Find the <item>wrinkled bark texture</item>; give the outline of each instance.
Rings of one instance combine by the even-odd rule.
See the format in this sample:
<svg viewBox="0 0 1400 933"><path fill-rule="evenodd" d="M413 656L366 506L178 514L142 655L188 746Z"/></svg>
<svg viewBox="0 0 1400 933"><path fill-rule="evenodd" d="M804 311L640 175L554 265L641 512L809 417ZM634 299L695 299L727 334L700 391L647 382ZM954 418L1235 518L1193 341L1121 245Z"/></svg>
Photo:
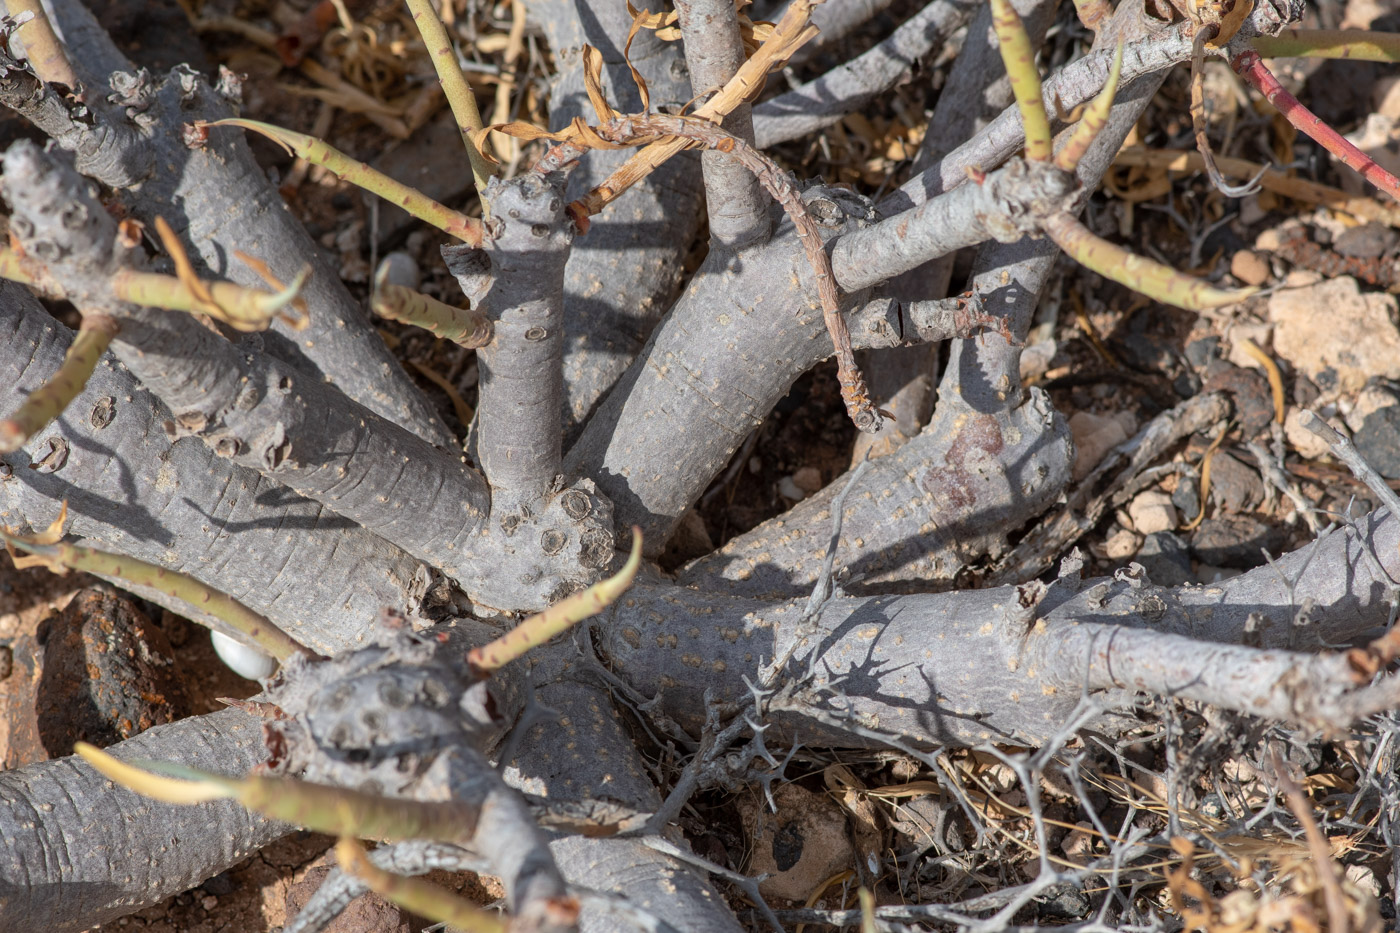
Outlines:
<svg viewBox="0 0 1400 933"><path fill-rule="evenodd" d="M759 144L829 125L929 59L959 22L978 15L948 87L967 99L941 103L916 176L881 201L816 184L800 192L826 243L854 347L868 350L952 338L931 422L852 481L848 476L667 578L653 567L583 627L490 674L473 653L519 616L579 591L622 561L613 544L639 525L651 555L801 375L833 352L812 269L793 224L718 152L670 160L576 235L564 205L619 166L626 153L590 152L567 178L528 172L484 192L492 208L481 247L447 246L442 256L473 306L491 316L470 468L233 132L214 129L206 146L185 144L179 124L229 112L221 93L182 69L160 79L115 76L131 68L74 0L54 0L60 24L92 90L86 111L0 57L0 100L31 119L143 221L164 215L197 248L206 273L250 281L232 251L261 255L284 280L312 264L312 330L227 341L188 320L106 301L104 277L145 260L114 246L112 222L73 176L31 145L5 157L12 234L70 295L122 320L119 341L65 414L0 464L0 520L25 531L46 528L67 501L72 539L188 573L246 603L326 659L292 658L265 693L281 712L266 723L232 710L154 729L115 748L119 758L160 758L236 775L263 761L265 728L277 772L396 799L395 806L454 805L462 820L410 836L375 857L406 872L469 864L501 876L520 933L667 929L732 933L742 928L723 896L684 848L652 763L706 748L718 720L810 746L1041 745L1090 698L1092 728L1110 740L1140 726L1140 695L1191 700L1312 730L1339 727L1400 701L1400 681L1341 650L1377 636L1389 620L1400 561L1400 521L1382 510L1219 586L1159 587L1137 570L1086 582L1072 557L1053 581L952 591L964 570L1004 551L1008 535L1046 511L1067 489L1073 453L1064 413L1019 380L1020 350L1058 252L1034 231L1046 212L1079 210L1172 65L1188 57L1190 41L1124 0L1093 51L1045 82L1051 113L1067 112L1099 91L1114 44L1128 41L1123 84L1105 130L1072 174L1008 160L1024 140L1014 108L973 130L1005 97L979 4L936 0L854 62L752 109ZM166 808L115 789L74 758L0 774L0 928L80 930L193 885L288 830L228 803ZM531 3L561 69L550 111L555 128L590 112L580 66L585 42L601 50L607 99L622 112L641 109L622 51L632 19L611 0ZM657 110L673 110L727 77L737 63L730 5L688 0L680 11L688 49L642 30L630 49ZM57 368L73 337L25 289L0 283L0 410L11 411ZM681 290L681 261L699 233L701 188L710 201L711 251ZM363 886L337 874L299 931L328 919ZM853 30L888 4L867 0L821 8L836 33ZM966 299L945 299L951 252L977 246ZM748 746L715 749L744 781L763 780ZM1038 551L1002 570L1016 584L1052 560ZM1225 398L1198 405L1204 423L1228 416ZM1052 3L1027 3L1032 29L1043 30ZM1068 526L1089 494L1074 491L1061 511ZM763 184L798 198L771 166ZM926 348L901 372L919 379ZM1293 624L1305 598L1315 625ZM725 126L746 137L742 109Z"/></svg>

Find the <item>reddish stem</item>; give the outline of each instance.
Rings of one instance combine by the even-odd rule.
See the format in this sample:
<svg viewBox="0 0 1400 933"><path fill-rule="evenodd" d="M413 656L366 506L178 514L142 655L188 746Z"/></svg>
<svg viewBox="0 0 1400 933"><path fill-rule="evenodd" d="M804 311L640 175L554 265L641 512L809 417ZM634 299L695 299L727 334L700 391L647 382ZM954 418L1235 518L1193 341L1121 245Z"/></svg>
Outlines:
<svg viewBox="0 0 1400 933"><path fill-rule="evenodd" d="M1400 201L1400 179L1384 169L1286 91L1264 64L1258 52L1248 48L1231 60L1232 67L1286 117L1293 126L1313 139L1372 184Z"/></svg>

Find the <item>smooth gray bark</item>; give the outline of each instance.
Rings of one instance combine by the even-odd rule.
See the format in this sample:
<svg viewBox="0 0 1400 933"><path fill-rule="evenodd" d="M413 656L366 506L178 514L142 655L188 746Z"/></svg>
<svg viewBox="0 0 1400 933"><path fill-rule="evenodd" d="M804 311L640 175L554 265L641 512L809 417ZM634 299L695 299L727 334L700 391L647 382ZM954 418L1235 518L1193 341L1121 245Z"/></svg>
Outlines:
<svg viewBox="0 0 1400 933"><path fill-rule="evenodd" d="M30 255L57 257L46 266L74 302L89 311L102 307L122 320L113 349L132 374L175 413L171 426L177 436L198 435L217 455L283 484L448 573L468 574L456 565L469 556L472 541L485 523L490 494L483 479L454 456L350 400L332 386L265 355L225 340L191 316L103 301L107 279L140 261L116 244L116 225L79 176L31 144L20 143L4 154L4 193L14 209L11 224ZM384 475L386 463L397 467L393 476Z"/></svg>
<svg viewBox="0 0 1400 933"><path fill-rule="evenodd" d="M994 333L952 343L934 417L922 434L871 470L845 513L847 536L841 552L843 563L867 575L864 585L889 584L903 579L946 584L974 557L998 549L1005 533L1047 507L1066 486L1074 458L1066 421L1040 392L1022 393L1019 371L1020 352L1045 281L1059 251L1044 238L985 245L976 261L970 288L992 313L1004 317L1010 338ZM681 579L694 585L714 574L746 594L792 595L809 589L825 558L830 524L829 505L846 480L843 476L817 495L800 503L784 516L758 526L687 568ZM1104 129L1079 164L1080 198L1087 197L1165 76L1159 74L1124 87Z"/></svg>
<svg viewBox="0 0 1400 933"><path fill-rule="evenodd" d="M977 8L980 0L933 0L926 7L873 49L816 80L758 105L754 110L754 123L758 146L763 148L796 138L834 123L847 114L854 112L891 87L923 58L947 40Z"/></svg>
<svg viewBox="0 0 1400 933"><path fill-rule="evenodd" d="M9 930L44 930L53 933L76 933L162 900L232 866L288 831L289 827L256 815L230 800L191 806L165 805L116 786L78 758L62 758L0 774L0 927ZM108 750L122 760L160 760L223 773L241 774L265 759L259 720L243 712L228 710L153 728Z"/></svg>
<svg viewBox="0 0 1400 933"><path fill-rule="evenodd" d="M894 0L844 0L838 3L824 3L813 8L812 21L819 29L819 34L798 50L790 62L800 64L823 52L830 51L833 46L889 8ZM776 10L770 14L764 14L764 18L778 19L781 14Z"/></svg>
<svg viewBox="0 0 1400 933"><path fill-rule="evenodd" d="M1375 635L1389 618L1392 578L1400 572L1400 522L1380 511L1361 520L1360 530L1340 529L1282 559L1219 585L1159 588L1140 578L1080 582L1074 573L1041 594L1036 585L908 596L837 597L826 603L813 629L800 624L807 597L782 602L715 598L713 584L691 589L640 587L593 630L600 650L620 676L645 696L660 696L657 709L694 733L704 717L703 690L743 707L751 695L743 680L800 641L792 676L814 671L810 689L776 717L785 735L815 745L867 741L882 733L922 746L1000 742L1033 747L1058 732L1086 689L1100 696L1108 712L1094 727L1111 734L1137 725L1133 717L1122 718L1137 690L1196 699L1250 714L1256 710L1313 728L1312 711L1339 707L1332 691L1360 692L1333 664L1309 653L1319 641L1344 644ZM1311 642L1298 642L1293 619L1304 598L1313 600ZM1214 659L1197 680L1186 675L1193 651L1195 660ZM804 656L809 646L818 652L811 663ZM1257 649L1240 647L1253 636ZM1309 676L1326 668L1326 680Z"/></svg>
<svg viewBox="0 0 1400 933"><path fill-rule="evenodd" d="M710 695L744 712L755 700L746 683L789 647L802 647L766 708L784 735L814 744L1037 742L1056 734L1086 692L1106 709L1094 725L1110 736L1141 724L1131 715L1136 691L1187 698L1306 726L1338 726L1396 697L1394 676L1367 688L1341 656L1312 652L1318 645L1366 638L1387 619L1400 552L1397 521L1379 515L1222 587L1159 589L1135 574L1083 586L1072 567L1056 583L956 593L856 597L839 592L806 620L816 533L832 516L798 510L785 517L793 551L765 525L776 546L753 559L777 568L761 592L802 593L796 600L744 599L740 582L700 574L697 588L642 582L590 626L612 673L597 672L562 642L530 657L539 700L560 710L561 720L533 727L513 757L515 779L556 799L611 795L639 809L656 806L657 792L597 676L631 697L639 691L654 713L699 732ZM107 534L123 552L191 566L212 583L245 599L315 647L334 652L363 640L378 608L368 596L377 577L325 542L391 555L416 581L417 563L350 522L318 536L318 510L278 485L258 483L191 440L173 444L150 430L166 414L124 375L100 369L88 394L29 449L38 459L10 456L1 489L7 519L38 525L62 494L74 497L78 534ZM573 521L593 520L610 556L611 513L586 476L621 491L618 511L666 527L671 518L632 490L665 491L665 510L694 498L697 478L654 475L629 488L625 469L696 471L702 488L738 428L758 423L796 374L831 348L810 300L799 250L780 238L739 265L709 265L650 346L580 458L584 480L541 497ZM922 496L968 503L985 533L1008 502L1025 517L1062 484L1069 456L1062 419L1036 394L1022 396L1017 355L1054 249L1035 241L987 247L977 264L973 288L1005 322L1006 333L954 346L937 422L926 434L867 474L880 498L851 505L841 563L858 571L863 560L892 583L910 576L878 565L884 554L917 565L919 549L879 538L904 531L921 547L942 533ZM711 887L635 839L569 839L552 847L559 866L571 879L624 892L632 905L677 928L732 931L738 926ZM348 675L325 695L327 723L305 718L327 773L355 784L355 754L399 742L407 732L377 729L361 712L389 713L364 698L389 696ZM13 322L0 403L9 406L52 368L65 333L19 299L0 308ZM957 316L957 304L850 295L852 320L885 346ZM59 884L76 888L91 879L121 879L82 908L103 916L117 901L162 889L131 865L149 854L129 844L109 863L43 864ZM60 850L85 832L82 812L42 817L32 805L63 783L46 777L13 798L25 833ZM560 891L534 836L505 842L500 867L522 890L539 880L546 890L517 902L540 904ZM253 517L275 525L270 533L220 526L200 512L236 486L272 500ZM1128 90L1082 176L1092 182L1152 90L1142 82ZM477 758L458 774L482 780L471 793L504 801L504 835L525 817ZM865 203L816 189L808 202L832 227L866 214ZM444 762L463 744L482 751L490 740L437 713ZM218 869L230 852L206 846L180 866L186 880ZM157 839L162 815L143 810L124 831L123 839ZM1304 596L1314 600L1316 642L1300 640L1293 610ZM679 442L703 444L717 418L731 426L691 461L673 464ZM566 519L521 511L508 531L539 533ZM493 535L486 546L500 549L502 567L519 571L523 543ZM258 836L247 823L227 826L225 847L238 851ZM512 579L504 571L499 585L519 603L541 577ZM421 775L388 757L383 762L405 788ZM584 917L590 930L632 925L607 914ZM662 384L670 380L689 409L671 414ZM237 759L227 740L211 741L207 757ZM746 299L724 304L715 300L729 285L750 290ZM416 723L437 708L427 702L402 714ZM496 687L519 687L518 672L497 677ZM505 697L476 711L519 708ZM315 596L310 610L278 598ZM646 391L665 404L635 408ZM238 564L234 542L258 563ZM893 475L901 456L915 477ZM309 531L291 524L304 514L314 517ZM392 607L408 601L401 591L383 600ZM468 293L484 291L466 270ZM537 458L557 465L556 447ZM572 552L562 566L587 566ZM731 317L715 330L705 317Z"/></svg>
<svg viewBox="0 0 1400 933"><path fill-rule="evenodd" d="M680 287L683 259L701 224L702 181L692 155L670 160L592 219L588 233L576 241L565 271L565 337L564 360L566 446L574 439L596 405L625 371ZM545 28L560 71L550 102L551 129L560 129L576 116L595 120L585 92L579 50L586 41L603 55L603 85L609 101L622 112L639 112L642 103L624 61L623 48L631 20L624 4L603 0L530 0L531 15ZM689 75L681 48L642 30L631 46L630 60L647 81L653 109L679 108L691 98ZM576 198L603 181L631 155L629 151L591 151L570 176L568 198Z"/></svg>
<svg viewBox="0 0 1400 933"><path fill-rule="evenodd" d="M712 247L736 251L766 240L771 233L768 198L752 173L722 153L707 151L700 154L705 184L706 209ZM746 58L734 4L728 0L683 0L676 4L693 94L697 99L707 96L731 79ZM750 103L743 102L724 117L721 127L744 143L754 145L753 123Z"/></svg>
<svg viewBox="0 0 1400 933"><path fill-rule="evenodd" d="M1169 29L1145 14L1139 2L1120 4L1113 19L1099 32L1098 41L1107 45L1069 64L1043 81L1043 97L1053 133L1064 127L1056 115L1069 112L1092 99L1106 83L1114 53L1108 40L1121 38L1126 42L1120 88L1146 76L1164 73L1174 66L1190 59L1192 42L1177 28ZM968 182L968 169L987 171L1001 164L1025 144L1018 108L1012 104L984 128L883 199L878 206L883 216L891 216Z"/></svg>
<svg viewBox="0 0 1400 933"><path fill-rule="evenodd" d="M495 498L511 501L511 507L532 506L545 497L560 471L561 451L560 413L562 401L563 273L573 235L573 224L564 211L563 179L530 173L515 180L491 185L485 195L493 209L479 255L458 254L455 260L464 268L486 261L488 268L462 277L464 286L479 289L467 295L475 307L485 310L493 321L493 339L478 351L481 375L477 433L478 454Z"/></svg>

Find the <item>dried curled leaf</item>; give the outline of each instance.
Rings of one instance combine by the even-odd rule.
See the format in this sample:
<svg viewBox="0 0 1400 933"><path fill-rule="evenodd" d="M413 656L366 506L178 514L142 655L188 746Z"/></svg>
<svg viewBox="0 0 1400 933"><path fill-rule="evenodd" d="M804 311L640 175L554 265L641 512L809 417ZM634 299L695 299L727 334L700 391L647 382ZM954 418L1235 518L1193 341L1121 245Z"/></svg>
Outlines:
<svg viewBox="0 0 1400 933"><path fill-rule="evenodd" d="M599 122L607 122L621 115L609 105L603 92L601 84L602 54L598 49L590 45L585 45L583 49L582 64L586 91ZM638 86L642 93L645 109L647 97L644 84L637 75Z"/></svg>

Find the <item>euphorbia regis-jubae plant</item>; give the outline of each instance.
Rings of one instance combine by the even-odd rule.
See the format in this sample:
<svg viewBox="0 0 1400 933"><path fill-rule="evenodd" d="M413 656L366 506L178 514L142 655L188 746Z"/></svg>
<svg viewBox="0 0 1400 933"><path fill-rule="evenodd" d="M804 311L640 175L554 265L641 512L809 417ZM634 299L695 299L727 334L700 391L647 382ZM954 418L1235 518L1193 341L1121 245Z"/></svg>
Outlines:
<svg viewBox="0 0 1400 933"><path fill-rule="evenodd" d="M0 928L68 931L107 921L217 874L299 824L343 835L341 865L289 930L316 930L368 887L469 929L501 929L503 922L400 877L438 867L484 870L503 879L511 930L739 930L707 864L682 848L672 824L688 794L705 785L772 787L781 746L896 746L917 757L948 746L1045 746L1079 725L1108 741L1138 727L1142 696L1177 699L1310 730L1339 731L1400 701L1387 598L1400 567L1400 524L1382 509L1258 570L1211 587L1155 587L1139 573L1085 582L1072 559L1049 584L1025 573L994 589L952 589L957 579L1068 492L1073 451L1064 414L1019 379L1019 352L1058 252L1157 300L1200 310L1247 298L1128 253L1091 233L1076 217L1167 72L1197 54L1223 54L1263 88L1256 47L1302 15L1287 4L1220 4L1213 18L1155 3L1077 3L1095 48L1040 84L1032 37L1048 28L1053 0L935 0L857 61L785 93L761 97L763 79L818 35L853 30L885 5L790 3L774 27L755 28L730 0L681 0L659 14L610 0L530 0L560 67L547 130L512 124L497 131L552 141L535 167L484 187L480 219L443 207L308 137L236 118L237 79L135 72L76 0L53 0L57 32L38 16L18 25L33 67L0 56L0 98L54 141L16 144L3 157L11 246L0 255L0 396L5 540L51 565L80 566L277 655L283 666L256 701L154 729L112 748L0 773ZM441 253L467 299L458 308L380 281L372 307L478 349L481 398L466 457L249 155L243 131L262 131L456 238ZM887 432L882 456L672 576L642 567L800 375L835 353L850 412L863 430ZM879 199L790 177L762 148L817 131L874 99L966 25L910 181ZM857 350L878 369L888 349L950 339L934 414L912 437L891 433L878 381L862 377ZM460 170L487 178L486 133L430 4L413 0L468 147ZM1228 397L1206 394L1118 458L1156 457L1173 441L1230 417ZM644 732L690 760L671 788L658 787L637 743ZM76 337L45 312L29 289L71 300L84 321ZM704 199L711 242L702 266L682 282L682 258L698 233ZM1290 620L1306 599L1322 651L1298 650ZM1011 910L1062 876L1042 857L1042 878L996 906ZM976 247L970 279L946 291L950 255ZM439 579L458 595L426 599ZM351 837L385 843L367 855Z"/></svg>

